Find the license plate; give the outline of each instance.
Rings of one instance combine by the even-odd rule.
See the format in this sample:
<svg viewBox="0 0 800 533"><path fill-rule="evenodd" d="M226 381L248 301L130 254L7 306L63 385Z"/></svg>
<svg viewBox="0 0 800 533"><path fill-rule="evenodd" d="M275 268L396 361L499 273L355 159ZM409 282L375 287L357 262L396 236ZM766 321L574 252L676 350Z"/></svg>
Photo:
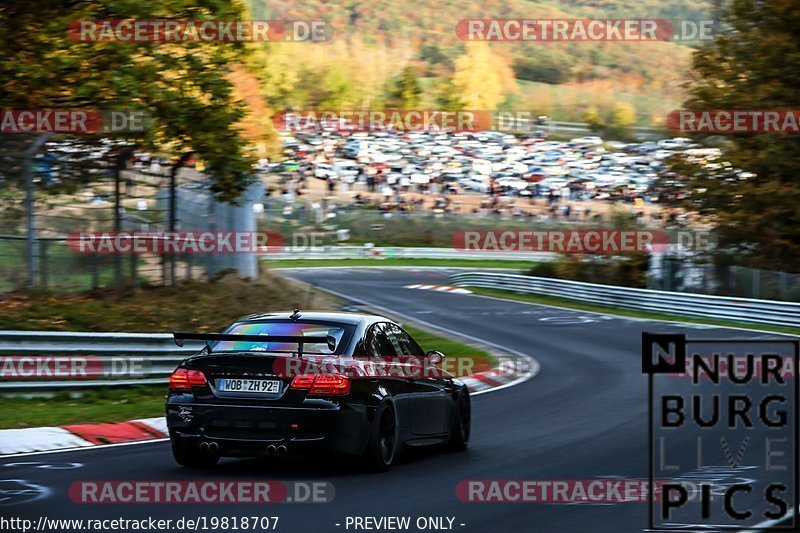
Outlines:
<svg viewBox="0 0 800 533"><path fill-rule="evenodd" d="M222 392L268 393L279 393L281 389L281 381L277 380L247 379L220 379L218 389Z"/></svg>

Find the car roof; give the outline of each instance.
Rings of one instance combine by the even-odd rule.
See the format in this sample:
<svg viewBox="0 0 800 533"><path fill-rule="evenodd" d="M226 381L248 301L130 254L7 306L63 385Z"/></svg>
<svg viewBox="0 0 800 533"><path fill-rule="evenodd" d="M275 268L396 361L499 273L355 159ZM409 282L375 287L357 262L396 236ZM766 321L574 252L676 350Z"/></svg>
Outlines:
<svg viewBox="0 0 800 533"><path fill-rule="evenodd" d="M299 321L307 320L336 322L344 324L349 324L356 325L362 323L371 323L381 321L394 321L382 316L363 313L347 312L313 311L304 311L300 310L297 319ZM255 313L241 317L235 322L257 322L275 320L283 320L292 319L293 311L281 311L279 312Z"/></svg>

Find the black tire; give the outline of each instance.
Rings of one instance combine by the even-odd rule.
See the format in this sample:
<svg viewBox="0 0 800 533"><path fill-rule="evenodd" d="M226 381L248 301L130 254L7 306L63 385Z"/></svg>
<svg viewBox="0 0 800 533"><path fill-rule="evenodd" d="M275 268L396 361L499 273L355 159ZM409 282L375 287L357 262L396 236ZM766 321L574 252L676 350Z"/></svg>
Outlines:
<svg viewBox="0 0 800 533"><path fill-rule="evenodd" d="M217 454L205 452L198 449L177 444L173 440L172 445L172 450L175 461L182 466L189 468L210 468L216 465L221 457Z"/></svg>
<svg viewBox="0 0 800 533"><path fill-rule="evenodd" d="M398 450L398 431L395 413L391 405L383 402L378 408L375 415L367 448L363 461L370 470L378 472L386 471L392 466Z"/></svg>
<svg viewBox="0 0 800 533"><path fill-rule="evenodd" d="M469 393L463 389L458 395L456 402L455 414L451 431L448 448L454 451L463 451L467 449L469 443L471 428L471 410Z"/></svg>

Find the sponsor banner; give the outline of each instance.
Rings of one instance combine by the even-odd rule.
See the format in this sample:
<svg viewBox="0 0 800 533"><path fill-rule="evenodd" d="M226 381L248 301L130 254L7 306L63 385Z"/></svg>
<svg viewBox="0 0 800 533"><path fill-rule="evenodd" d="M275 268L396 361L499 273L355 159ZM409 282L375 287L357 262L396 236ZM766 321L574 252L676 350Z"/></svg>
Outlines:
<svg viewBox="0 0 800 533"><path fill-rule="evenodd" d="M147 42L170 43L214 42L324 42L332 39L334 28L324 20L170 20L163 19L149 20L128 20L77 20L70 23L68 29L68 35L71 39L81 42Z"/></svg>

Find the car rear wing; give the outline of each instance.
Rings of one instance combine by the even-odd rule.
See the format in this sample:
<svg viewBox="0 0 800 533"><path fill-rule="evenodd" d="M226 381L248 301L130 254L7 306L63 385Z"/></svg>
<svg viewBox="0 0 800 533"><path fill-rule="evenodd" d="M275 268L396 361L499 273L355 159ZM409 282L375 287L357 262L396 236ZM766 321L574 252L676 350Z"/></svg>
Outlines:
<svg viewBox="0 0 800 533"><path fill-rule="evenodd" d="M330 335L326 336L301 336L257 335L235 334L215 334L174 332L173 335L176 345L182 347L185 340L194 340L205 341L210 353L210 342L226 341L241 342L264 343L298 343L298 355L302 355L304 344L317 344L324 343L333 352L336 347L336 338Z"/></svg>

